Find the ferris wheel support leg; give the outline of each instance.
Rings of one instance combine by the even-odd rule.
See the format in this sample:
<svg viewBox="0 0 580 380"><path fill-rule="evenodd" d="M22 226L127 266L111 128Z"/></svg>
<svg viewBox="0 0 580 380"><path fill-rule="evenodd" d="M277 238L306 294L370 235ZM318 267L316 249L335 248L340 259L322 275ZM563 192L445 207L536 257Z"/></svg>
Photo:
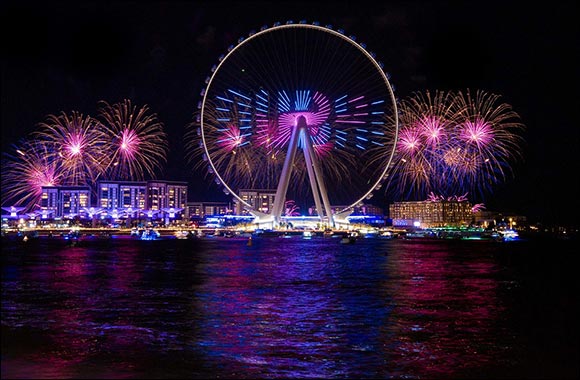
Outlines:
<svg viewBox="0 0 580 380"><path fill-rule="evenodd" d="M303 143L304 151L304 156L306 163L307 170L311 186L316 209L319 216L322 222L324 222L324 212L323 212L321 199L318 188L318 182L317 182L313 167L313 163L311 155L311 149L307 148L311 144L310 139L305 130L302 130L301 135L300 135Z"/></svg>
<svg viewBox="0 0 580 380"><path fill-rule="evenodd" d="M314 174L320 194L320 196L324 205L324 209L329 225L333 227L335 226L327 193L322 174L315 156L313 147L312 142L310 138L305 139L304 150L310 158L311 163ZM321 208L317 208L322 219L323 213Z"/></svg>
<svg viewBox="0 0 580 380"><path fill-rule="evenodd" d="M272 213L275 226L279 225L287 191L291 174L293 164L298 144L300 128L294 128L289 143L287 153L277 189L272 209Z"/></svg>

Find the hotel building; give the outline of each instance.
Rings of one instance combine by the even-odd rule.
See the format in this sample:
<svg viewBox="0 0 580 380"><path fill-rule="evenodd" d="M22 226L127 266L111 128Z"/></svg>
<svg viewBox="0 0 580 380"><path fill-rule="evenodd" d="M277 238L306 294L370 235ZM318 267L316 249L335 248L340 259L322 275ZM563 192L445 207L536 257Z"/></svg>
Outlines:
<svg viewBox="0 0 580 380"><path fill-rule="evenodd" d="M272 209L276 192L276 190L266 189L239 189L239 196L245 201L251 205L253 209L265 213L269 213ZM234 200L235 206L235 215L248 215L249 213L244 207L241 202L236 199Z"/></svg>
<svg viewBox="0 0 580 380"><path fill-rule="evenodd" d="M409 202L395 202L389 206L390 217L394 226L399 227L406 227L419 226L423 228L468 225L474 220L474 216L471 203L464 201L413 201Z"/></svg>
<svg viewBox="0 0 580 380"><path fill-rule="evenodd" d="M189 219L202 219L208 216L227 215L233 212L232 208L232 204L229 202L187 202L186 217Z"/></svg>
<svg viewBox="0 0 580 380"><path fill-rule="evenodd" d="M82 213L84 208L91 206L91 191L89 187L79 186L42 186L41 191L40 210L47 212L52 212L52 217L73 217Z"/></svg>
<svg viewBox="0 0 580 380"><path fill-rule="evenodd" d="M91 188L81 186L43 186L40 204L40 209L45 212L51 211L54 218L69 217L86 213L85 209L94 206L103 210L107 215L116 215L119 209L132 209L136 211L160 211L171 208L184 210L187 206L188 182L149 180L151 181L98 181L96 206L91 203Z"/></svg>
<svg viewBox="0 0 580 380"><path fill-rule="evenodd" d="M188 186L187 182L153 180L139 182L133 181L98 181L98 206L106 210L113 210L117 208L160 211L166 208L185 209L187 206L187 200Z"/></svg>

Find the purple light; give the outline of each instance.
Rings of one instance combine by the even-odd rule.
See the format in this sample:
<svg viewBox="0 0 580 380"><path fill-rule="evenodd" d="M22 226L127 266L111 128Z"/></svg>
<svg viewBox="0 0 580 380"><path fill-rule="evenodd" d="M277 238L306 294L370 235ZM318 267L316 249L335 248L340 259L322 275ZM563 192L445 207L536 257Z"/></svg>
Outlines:
<svg viewBox="0 0 580 380"><path fill-rule="evenodd" d="M494 136L493 130L490 125L486 122L476 118L474 122L468 120L464 122L460 135L461 138L466 141L475 143L478 147L482 147L488 145L492 140Z"/></svg>
<svg viewBox="0 0 580 380"><path fill-rule="evenodd" d="M398 145L400 149L409 153L413 153L418 151L421 146L420 139L420 133L415 129L405 129L400 132L399 140Z"/></svg>

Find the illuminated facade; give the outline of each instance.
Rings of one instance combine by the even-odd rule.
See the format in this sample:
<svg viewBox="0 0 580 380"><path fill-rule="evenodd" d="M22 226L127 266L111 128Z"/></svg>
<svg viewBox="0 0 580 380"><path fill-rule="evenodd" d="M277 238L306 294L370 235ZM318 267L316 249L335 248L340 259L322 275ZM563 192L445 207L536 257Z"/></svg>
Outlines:
<svg viewBox="0 0 580 380"><path fill-rule="evenodd" d="M273 207L276 193L276 190L268 189L239 189L239 196L245 201L252 205L253 209L265 213L270 213ZM235 211L236 215L249 215L248 211L244 209L241 203L235 200Z"/></svg>
<svg viewBox="0 0 580 380"><path fill-rule="evenodd" d="M224 215L231 214L233 210L232 209L232 204L227 202L187 202L186 216L189 218L196 218L201 219L207 216Z"/></svg>
<svg viewBox="0 0 580 380"><path fill-rule="evenodd" d="M404 227L419 226L423 228L436 227L469 225L474 219L474 214L472 210L472 205L466 201L447 201L443 200L438 202L426 201L400 202L396 202L390 205L389 210L393 225L394 226Z"/></svg>
<svg viewBox="0 0 580 380"><path fill-rule="evenodd" d="M82 209L90 206L91 202L91 191L89 187L77 186L43 186L41 190L40 210L44 212L52 212L52 217L72 217L82 213Z"/></svg>
<svg viewBox="0 0 580 380"><path fill-rule="evenodd" d="M383 208L369 204L364 204L354 207L353 211L350 215L359 215L380 216L384 216L384 212ZM340 211L347 207L346 205L331 205L332 214L335 214ZM312 206L313 213L316 213L316 210L315 206Z"/></svg>
<svg viewBox="0 0 580 380"><path fill-rule="evenodd" d="M146 182L129 182L107 181L101 181L98 185L98 198L99 200L97 206L108 210L113 209L121 208L146 209Z"/></svg>
<svg viewBox="0 0 580 380"><path fill-rule="evenodd" d="M127 208L158 211L164 208L180 208L185 209L187 205L187 199L188 187L187 182L167 181L151 180L138 182L126 181L100 181L98 184L98 206L108 210L120 208Z"/></svg>

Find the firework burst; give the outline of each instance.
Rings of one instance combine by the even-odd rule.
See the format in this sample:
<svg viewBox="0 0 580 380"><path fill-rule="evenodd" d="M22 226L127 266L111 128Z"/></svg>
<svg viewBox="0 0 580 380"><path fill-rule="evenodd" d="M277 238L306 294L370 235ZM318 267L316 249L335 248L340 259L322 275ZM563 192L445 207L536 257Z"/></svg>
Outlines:
<svg viewBox="0 0 580 380"><path fill-rule="evenodd" d="M108 178L118 180L142 180L147 176L154 177L156 169L161 169L162 164L166 162L168 147L167 137L163 129L162 123L158 121L156 114L150 114L148 106L144 106L139 109L131 104L129 99L112 105L104 101L99 102L99 115L109 140L108 148L110 153L106 166L106 174Z"/></svg>
<svg viewBox="0 0 580 380"><path fill-rule="evenodd" d="M479 91L474 96L469 92L445 92L437 91L433 95L429 92L417 93L402 102L400 109L400 122L401 126L393 166L392 176L387 190L398 193L401 198L424 199L428 193L434 191L448 194L466 192L479 196L491 191L494 184L506 179L507 174L512 174L510 164L521 157L520 146L523 141L519 133L523 128L518 116L508 104L498 102L500 96Z"/></svg>
<svg viewBox="0 0 580 380"><path fill-rule="evenodd" d="M59 115L49 115L44 122L39 123L39 130L33 133L32 137L41 142L45 146L51 161L58 162L62 172L63 185L86 186L91 186L102 173L104 168L103 164L107 156L105 140L105 135L102 128L97 120L89 116L85 116L74 111L69 115L63 112Z"/></svg>
<svg viewBox="0 0 580 380"><path fill-rule="evenodd" d="M12 204L25 207L28 212L39 207L42 193L42 186L53 186L60 185L63 178L63 174L62 165L57 161L48 146L42 142L31 140L21 140L20 144L14 145L14 154L6 154L3 156L2 169L3 173L2 178L2 205Z"/></svg>

